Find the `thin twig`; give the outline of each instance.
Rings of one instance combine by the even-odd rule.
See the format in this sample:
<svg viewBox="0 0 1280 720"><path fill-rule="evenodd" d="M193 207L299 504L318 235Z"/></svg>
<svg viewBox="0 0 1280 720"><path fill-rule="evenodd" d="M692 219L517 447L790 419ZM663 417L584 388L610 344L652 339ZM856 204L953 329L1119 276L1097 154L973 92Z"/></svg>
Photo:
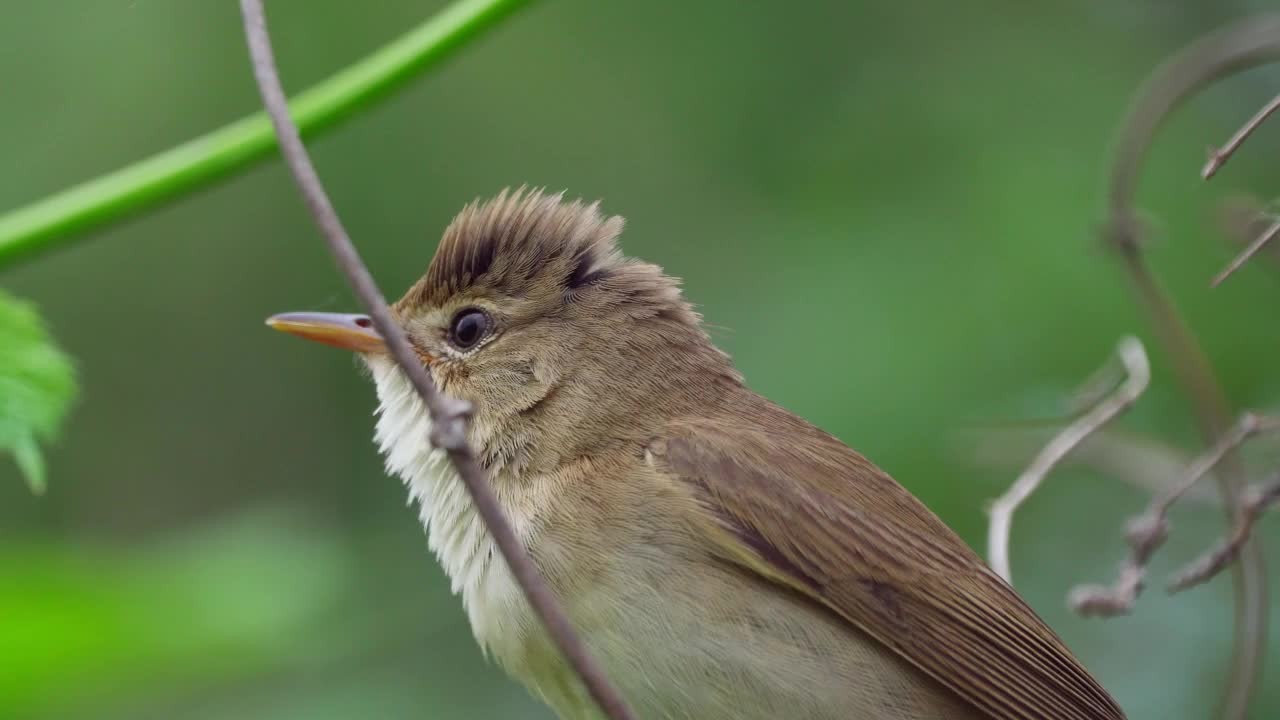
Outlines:
<svg viewBox="0 0 1280 720"><path fill-rule="evenodd" d="M1134 200L1143 161L1156 132L1175 109L1201 89L1230 74L1280 59L1280 14L1249 17L1200 39L1157 68L1137 95L1118 136L1109 181L1108 215L1103 235L1120 254L1142 305L1146 308L1182 387L1190 397L1205 445L1211 447L1228 428L1231 415L1226 398L1201 347L1147 265L1141 245L1142 235ZM1220 713L1224 720L1246 719L1261 668L1268 609L1266 569L1258 542L1249 542L1240 548L1240 562L1231 565L1235 594L1233 662ZM1216 476L1229 522L1235 524L1240 508L1238 497L1244 483L1244 469L1229 451L1220 464L1221 470Z"/></svg>
<svg viewBox="0 0 1280 720"><path fill-rule="evenodd" d="M1211 287L1216 287L1233 274L1260 251L1280 233L1280 221L1275 221L1258 237L1254 240L1222 271L1211 281Z"/></svg>
<svg viewBox="0 0 1280 720"><path fill-rule="evenodd" d="M1084 468L1097 475L1111 477L1152 496L1160 494L1182 479L1193 456L1158 439L1141 433L1118 430L1112 427L1094 433L1077 447L1059 466ZM958 461L965 460L978 462L982 467L997 471L1022 470L1028 457L1042 448L1061 426L1050 429L994 426L957 434L955 455ZM1185 494L1180 502L1206 506L1222 506L1212 473Z"/></svg>
<svg viewBox="0 0 1280 720"><path fill-rule="evenodd" d="M241 0L241 9L256 82L280 142L281 150L339 267L351 285L394 358L425 403L433 422L432 443L445 451L469 491L475 505L511 571L550 634L605 715L613 720L629 720L633 717L577 635L506 518L484 472L466 440L466 422L470 412L469 404L442 395L410 346L343 227L322 186L288 110L286 97L279 79L261 0Z"/></svg>
<svg viewBox="0 0 1280 720"><path fill-rule="evenodd" d="M1246 411L1228 432L1222 435L1216 443L1189 464L1181 481L1154 499L1142 514L1130 519L1126 524L1126 538L1130 550L1113 585L1080 585L1070 592L1068 602L1072 609L1083 615L1114 616L1130 611L1142 589L1147 566L1151 558L1168 536L1168 512L1190 489L1210 473L1228 454L1259 433L1280 430L1280 421Z"/></svg>
<svg viewBox="0 0 1280 720"><path fill-rule="evenodd" d="M1201 173L1203 180L1210 180L1216 173L1254 131L1272 114L1280 107L1280 95L1276 95L1264 108L1259 111L1242 127L1233 135L1223 147L1211 150L1209 159L1203 167Z"/></svg>
<svg viewBox="0 0 1280 720"><path fill-rule="evenodd" d="M1280 223L1280 214L1275 202L1264 204L1254 197L1238 193L1218 204L1216 215L1216 225L1220 230L1228 244L1234 246L1237 253L1251 245L1274 224ZM1249 263L1267 259L1274 271L1280 261L1280 243L1268 243Z"/></svg>
<svg viewBox="0 0 1280 720"><path fill-rule="evenodd" d="M1254 524L1269 506L1280 501L1280 473L1276 473L1267 483L1259 487L1246 489L1242 496L1242 505L1240 517L1227 538L1214 548L1176 573L1168 585L1169 593L1176 593L1207 581L1233 563L1242 547L1250 538Z"/></svg>
<svg viewBox="0 0 1280 720"><path fill-rule="evenodd" d="M1150 383L1150 370L1147 355L1140 341L1132 337L1125 337L1119 343L1116 352L1126 372L1126 378L1111 396L1101 401L1064 429L1048 443L1005 493L991 504L988 543L989 562L994 571L1008 582L1012 582L1008 549L1012 517L1015 511L1042 483L1046 475L1086 438L1133 405Z"/></svg>

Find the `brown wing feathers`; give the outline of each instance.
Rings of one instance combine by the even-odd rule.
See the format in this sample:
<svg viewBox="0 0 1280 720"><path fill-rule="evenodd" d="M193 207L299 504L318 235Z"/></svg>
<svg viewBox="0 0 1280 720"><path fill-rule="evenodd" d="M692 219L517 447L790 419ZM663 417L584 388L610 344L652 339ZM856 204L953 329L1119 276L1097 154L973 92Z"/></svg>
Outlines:
<svg viewBox="0 0 1280 720"><path fill-rule="evenodd" d="M891 478L842 443L753 394L737 403L734 412L752 413L755 417L719 422L702 419L674 426L654 448L671 472L687 481L708 512L708 519L733 533L755 552L769 574L814 597L844 619L879 640L994 719L1005 720L1120 720L1124 713L1049 627L945 525ZM780 448L771 438L787 436L793 445ZM771 435L766 429L786 426L789 432Z"/></svg>

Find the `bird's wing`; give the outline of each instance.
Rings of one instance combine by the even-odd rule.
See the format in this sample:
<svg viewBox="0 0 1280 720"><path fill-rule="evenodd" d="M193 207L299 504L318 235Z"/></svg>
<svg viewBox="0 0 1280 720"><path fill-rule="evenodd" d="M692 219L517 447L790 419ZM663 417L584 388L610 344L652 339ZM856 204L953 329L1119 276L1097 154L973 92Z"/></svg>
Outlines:
<svg viewBox="0 0 1280 720"><path fill-rule="evenodd" d="M661 470L674 475L693 497L691 522L731 561L816 599L846 621L887 646L995 720L1122 720L1122 710L1049 628L962 540L897 482L860 455L803 420L757 397L758 402L719 419L703 418L671 424L648 446L650 460Z"/></svg>

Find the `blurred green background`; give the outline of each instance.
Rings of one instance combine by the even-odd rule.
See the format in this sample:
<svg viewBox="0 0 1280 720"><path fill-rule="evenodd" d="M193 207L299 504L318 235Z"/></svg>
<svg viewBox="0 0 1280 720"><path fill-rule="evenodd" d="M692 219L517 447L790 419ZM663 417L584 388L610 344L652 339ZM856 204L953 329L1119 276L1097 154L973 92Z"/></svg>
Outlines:
<svg viewBox="0 0 1280 720"><path fill-rule="evenodd" d="M837 434L888 469L979 549L984 545L984 501L1002 492L1034 447L1000 441L981 454L964 430L976 422L1061 417L1069 391L1105 359L1124 332L1150 337L1117 265L1094 242L1111 135L1137 83L1166 55L1202 32L1265 6L1260 2L933 0L787 3L544 1L531 7L404 92L313 142L314 156L347 225L386 292L394 297L425 269L441 229L466 201L521 182L569 190L629 218L623 247L678 274L754 388ZM549 718L479 653L396 480L385 477L371 441L374 396L349 355L271 334L261 323L273 311L355 308L281 164L275 162L0 275L4 288L37 303L79 368L83 395L51 456L49 494L32 497L9 460L0 461L0 718ZM257 109L235 3L191 0L64 0L0 3L0 212L145 156ZM1108 578L1122 554L1119 527L1147 496L1114 476L1074 468L1058 473L1015 521L1014 572L1018 587L1137 719L1210 717L1230 656L1230 585L1226 578L1170 599L1158 583L1221 533L1219 510L1193 503L1175 513L1175 536L1154 565L1156 585L1127 619L1076 619L1063 606L1070 584ZM1235 404L1268 409L1280 402L1280 347L1272 313L1280 291L1274 268L1262 260L1214 292L1206 282L1235 251L1219 232L1218 206L1233 193L1274 194L1280 126L1267 126L1210 186L1197 179L1205 147L1224 138L1280 87L1280 69L1261 69L1218 85L1179 115L1161 136L1146 170L1141 199L1161 230L1150 257L1203 339ZM301 90L442 8L441 2L273 0L267 4L287 86ZM1153 340L1154 386L1122 427L1194 452L1194 423ZM1271 647L1254 718L1280 714L1280 601L1271 603ZM1280 521L1262 528L1273 571L1280 566ZM1259 467L1278 456L1265 445L1252 454Z"/></svg>

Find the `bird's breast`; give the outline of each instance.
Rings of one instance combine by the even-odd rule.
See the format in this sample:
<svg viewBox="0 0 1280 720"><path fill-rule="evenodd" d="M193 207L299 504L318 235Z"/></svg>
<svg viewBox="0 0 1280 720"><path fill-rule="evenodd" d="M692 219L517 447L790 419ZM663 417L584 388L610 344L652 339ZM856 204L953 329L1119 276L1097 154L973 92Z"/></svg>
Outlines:
<svg viewBox="0 0 1280 720"><path fill-rule="evenodd" d="M602 519L599 528L615 527L614 534L590 545L568 531L569 521L548 515L548 507L528 501L533 478L524 478L521 502L495 488L518 537L542 559L541 568L588 647L640 717L712 720L858 720L863 719L934 720L970 718L970 712L886 649L818 609L707 556L671 511L665 512L643 481L627 485L645 496L651 511L643 528ZM463 602L473 631L480 645L566 720L598 720L598 712L539 624L473 506L470 496L444 455L430 446L430 419L417 394L390 361L370 360L380 402L375 438L390 472L402 478L416 502L429 544Z"/></svg>

